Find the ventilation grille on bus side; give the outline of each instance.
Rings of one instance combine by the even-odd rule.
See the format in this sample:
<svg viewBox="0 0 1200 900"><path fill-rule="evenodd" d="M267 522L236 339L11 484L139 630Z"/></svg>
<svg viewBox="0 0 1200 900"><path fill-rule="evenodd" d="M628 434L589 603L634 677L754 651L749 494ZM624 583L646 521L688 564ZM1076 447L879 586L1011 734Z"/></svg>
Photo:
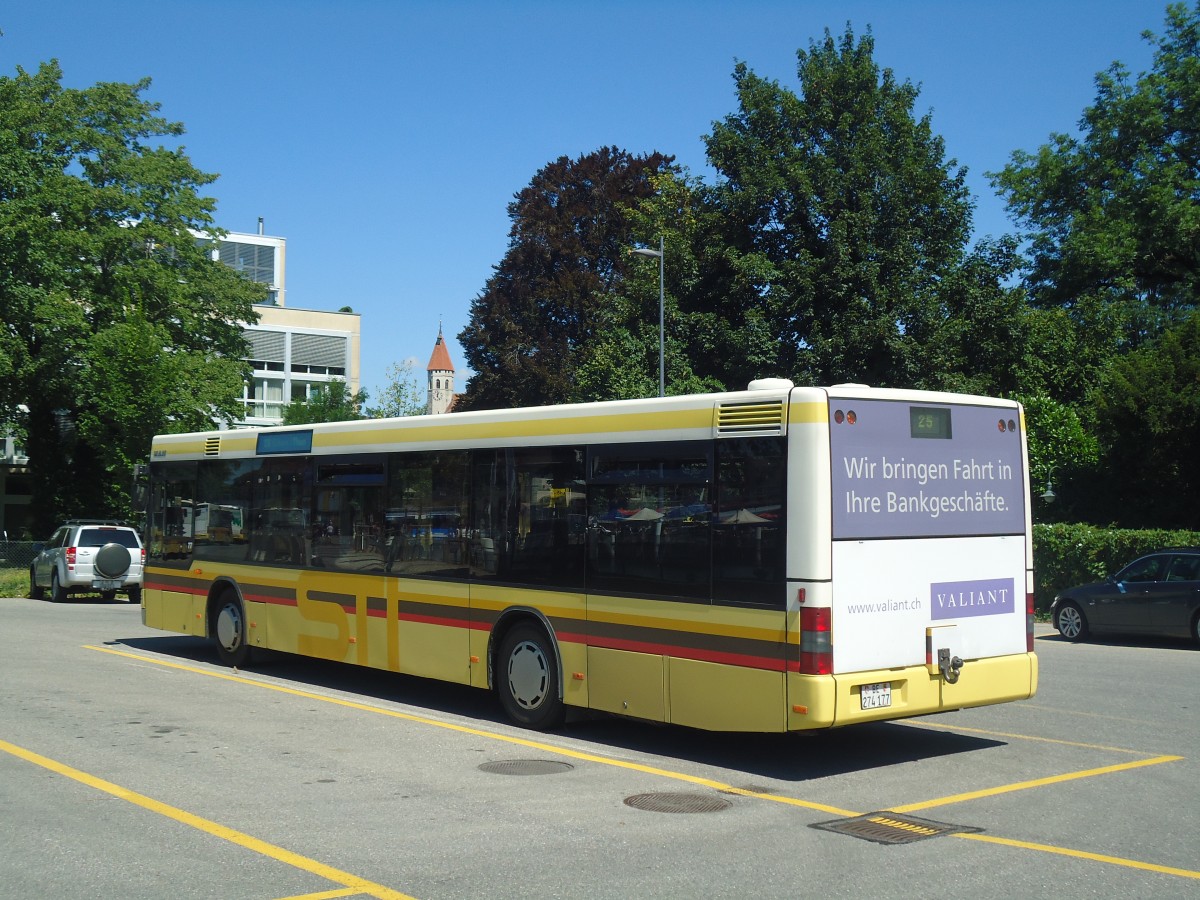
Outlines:
<svg viewBox="0 0 1200 900"><path fill-rule="evenodd" d="M778 435L783 433L784 411L784 401L778 401L719 404L717 408L717 433L724 436L749 434L762 435Z"/></svg>
<svg viewBox="0 0 1200 900"><path fill-rule="evenodd" d="M210 457L215 456L219 456L221 444L221 437L214 437L205 439L204 455Z"/></svg>

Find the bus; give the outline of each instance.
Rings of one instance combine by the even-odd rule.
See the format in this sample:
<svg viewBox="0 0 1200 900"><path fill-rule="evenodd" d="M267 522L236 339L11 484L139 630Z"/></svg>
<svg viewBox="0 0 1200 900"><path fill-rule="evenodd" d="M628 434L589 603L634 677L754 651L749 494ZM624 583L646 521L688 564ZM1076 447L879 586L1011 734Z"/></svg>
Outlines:
<svg viewBox="0 0 1200 900"><path fill-rule="evenodd" d="M799 387L784 379L762 379L737 392L156 436L149 465L147 522L191 523L174 508L180 498L245 512L239 542L147 542L188 553L155 553L147 560L141 618L151 628L210 638L222 663L244 667L261 648L454 682L495 692L506 715L524 728L552 729L570 712L593 711L716 731L787 732L914 716L1030 698L1036 691L1028 460L1022 407L1008 399L860 386Z"/></svg>

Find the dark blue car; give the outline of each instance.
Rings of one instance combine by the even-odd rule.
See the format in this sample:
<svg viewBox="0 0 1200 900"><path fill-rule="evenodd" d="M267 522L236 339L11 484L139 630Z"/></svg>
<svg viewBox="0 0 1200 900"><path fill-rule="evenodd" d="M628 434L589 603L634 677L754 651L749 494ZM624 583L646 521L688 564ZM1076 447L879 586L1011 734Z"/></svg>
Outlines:
<svg viewBox="0 0 1200 900"><path fill-rule="evenodd" d="M1062 636L1073 641L1085 639L1089 634L1105 632L1113 633L1188 636L1200 644L1200 548L1173 548L1156 552L1138 559L1123 568L1110 581L1073 587L1058 593L1051 607L1054 624Z"/></svg>

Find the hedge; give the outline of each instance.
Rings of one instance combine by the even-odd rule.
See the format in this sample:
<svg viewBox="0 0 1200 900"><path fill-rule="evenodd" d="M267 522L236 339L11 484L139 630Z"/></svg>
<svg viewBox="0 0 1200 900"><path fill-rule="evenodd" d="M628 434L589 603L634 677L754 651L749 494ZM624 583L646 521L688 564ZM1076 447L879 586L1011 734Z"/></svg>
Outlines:
<svg viewBox="0 0 1200 900"><path fill-rule="evenodd" d="M1033 526L1033 545L1036 610L1046 613L1056 593L1065 587L1104 580L1138 557L1165 547L1200 546L1200 532L1105 528L1080 524L1039 524Z"/></svg>

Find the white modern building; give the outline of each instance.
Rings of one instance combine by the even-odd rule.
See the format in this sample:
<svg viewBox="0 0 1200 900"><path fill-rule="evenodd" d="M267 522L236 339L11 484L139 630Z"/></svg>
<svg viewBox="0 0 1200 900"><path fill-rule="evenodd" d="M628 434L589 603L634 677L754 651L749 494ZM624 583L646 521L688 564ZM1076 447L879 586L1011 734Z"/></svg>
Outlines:
<svg viewBox="0 0 1200 900"><path fill-rule="evenodd" d="M345 381L351 395L359 390L361 318L347 307L335 312L286 307L286 238L264 235L261 218L257 234L231 232L219 241L213 258L244 273L249 279L268 286L268 300L256 307L260 321L245 327L253 373L243 389L244 418L237 425L255 426L281 424L283 407L295 400L306 400L331 380Z"/></svg>

